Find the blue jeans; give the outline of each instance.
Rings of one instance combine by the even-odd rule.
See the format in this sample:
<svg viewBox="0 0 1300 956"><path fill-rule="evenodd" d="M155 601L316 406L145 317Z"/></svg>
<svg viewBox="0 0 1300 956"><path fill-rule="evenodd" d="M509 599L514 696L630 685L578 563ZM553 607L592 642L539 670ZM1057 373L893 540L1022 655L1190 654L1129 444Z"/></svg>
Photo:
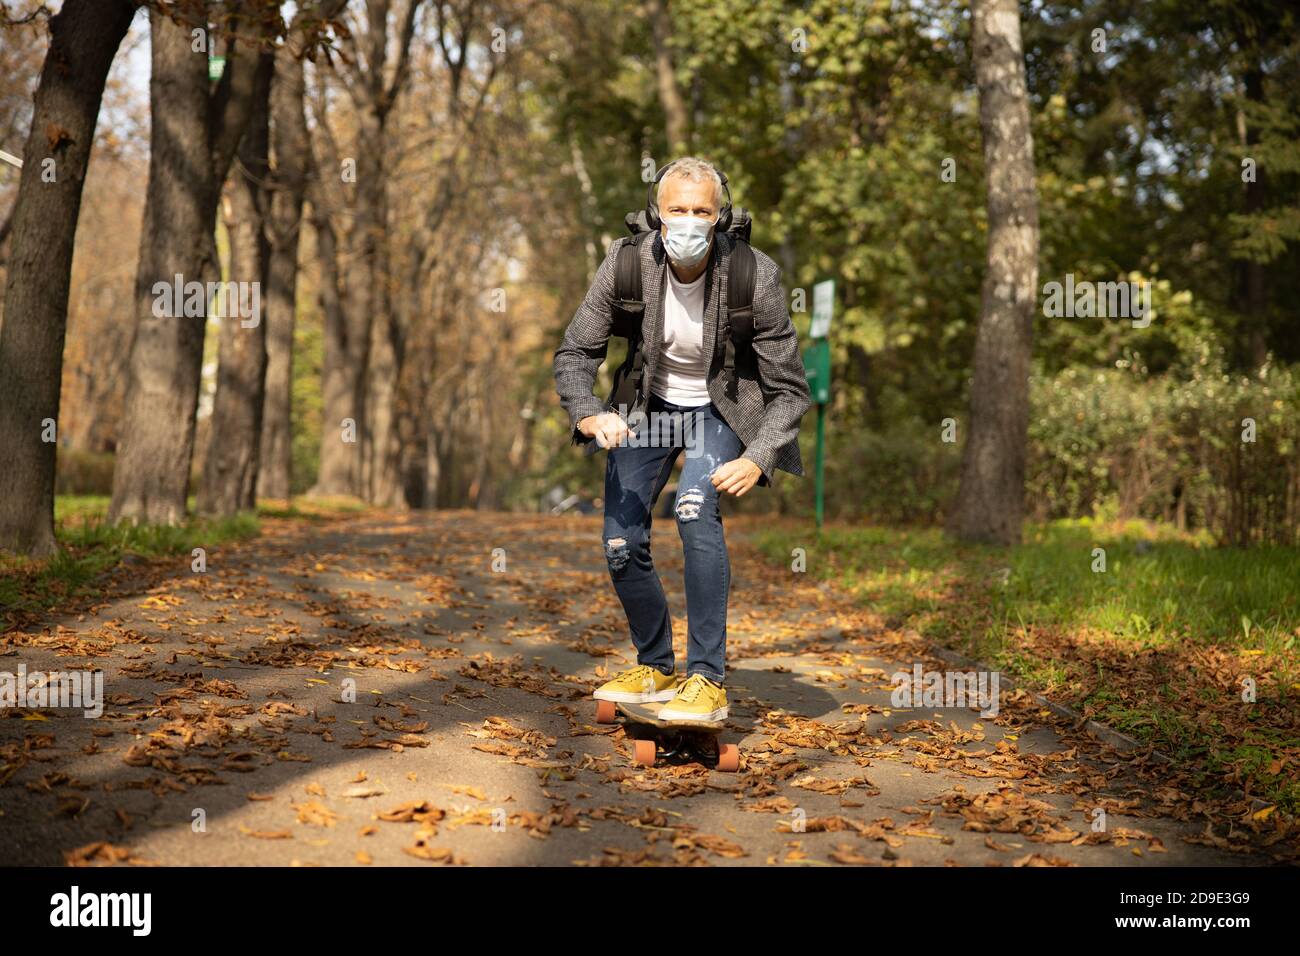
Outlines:
<svg viewBox="0 0 1300 956"><path fill-rule="evenodd" d="M673 405L651 395L644 422L629 421L637 437L608 452L605 487L604 544L610 575L628 619L638 662L670 674L675 670L671 622L665 594L652 562L649 544L653 507L683 450L686 454L673 509L684 552L688 634L687 676L699 673L720 684L725 678L726 627L730 569L716 490L709 479L717 467L740 456L743 444L711 404L694 408Z"/></svg>

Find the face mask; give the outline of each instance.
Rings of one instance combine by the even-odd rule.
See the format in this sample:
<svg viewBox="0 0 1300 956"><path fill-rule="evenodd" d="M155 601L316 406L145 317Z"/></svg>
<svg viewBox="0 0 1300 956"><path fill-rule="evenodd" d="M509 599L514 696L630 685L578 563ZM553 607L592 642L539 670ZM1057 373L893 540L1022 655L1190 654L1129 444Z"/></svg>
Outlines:
<svg viewBox="0 0 1300 956"><path fill-rule="evenodd" d="M702 260L708 251L715 223L692 216L681 216L662 220L666 233L663 239L667 255L674 264L688 268L695 266Z"/></svg>

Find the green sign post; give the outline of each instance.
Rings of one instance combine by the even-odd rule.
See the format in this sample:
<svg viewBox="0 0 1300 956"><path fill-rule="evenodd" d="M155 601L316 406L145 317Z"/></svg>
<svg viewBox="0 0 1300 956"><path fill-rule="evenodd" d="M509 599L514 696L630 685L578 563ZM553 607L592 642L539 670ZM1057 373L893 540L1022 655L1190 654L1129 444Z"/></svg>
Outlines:
<svg viewBox="0 0 1300 956"><path fill-rule="evenodd" d="M814 285L811 342L803 353L804 364L812 398L817 404L817 424L815 462L815 512L818 531L822 529L824 518L824 483L825 415L830 398L830 349L828 335L833 314L834 280L825 280Z"/></svg>

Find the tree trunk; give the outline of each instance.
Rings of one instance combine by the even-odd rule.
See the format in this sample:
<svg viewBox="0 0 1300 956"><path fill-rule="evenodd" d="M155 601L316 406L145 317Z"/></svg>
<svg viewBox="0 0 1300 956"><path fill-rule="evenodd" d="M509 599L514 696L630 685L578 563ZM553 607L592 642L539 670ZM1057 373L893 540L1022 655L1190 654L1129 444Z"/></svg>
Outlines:
<svg viewBox="0 0 1300 956"><path fill-rule="evenodd" d="M287 41L276 50L271 94L273 185L268 228L270 247L265 303L267 365L257 489L260 498L288 499L292 492L292 409L293 355L299 247L308 177L312 174L310 141L305 112L305 83L303 63L324 23L336 17L347 0L326 0L314 5L300 4Z"/></svg>
<svg viewBox="0 0 1300 956"><path fill-rule="evenodd" d="M358 363L357 400L357 421L360 452L355 493L370 501L375 447L373 422L376 410L371 398L379 392L371 366L377 358L371 353L377 341L382 344L384 340L376 328L390 321L382 306L385 299L381 289L387 284L384 253L386 218L386 187L384 165L386 116L370 111L359 118L359 143L374 144L374 148L361 150L357 158L357 200L353 225L353 252L358 263L350 270L345 284L350 348L359 348L366 361ZM386 368L382 374L392 374L391 368Z"/></svg>
<svg viewBox="0 0 1300 956"><path fill-rule="evenodd" d="M197 499L197 510L203 514L229 516L255 507L267 360L266 327L262 315L247 319L228 308L220 320L218 374L203 476ZM230 246L230 283L255 283L258 290L264 289L270 250L265 231L265 215L269 197L264 185L268 174L269 94L274 56L265 52L260 59L250 119L238 152L239 160L228 187L227 230Z"/></svg>
<svg viewBox="0 0 1300 956"><path fill-rule="evenodd" d="M413 346L413 355L403 354L402 375L398 388L397 418L396 426L401 494L405 506L411 508L425 508L424 474L426 432L421 411L427 404L425 397L429 388L433 363L427 359L420 322L423 284L418 275L394 288L400 304L395 304L395 311ZM421 257L411 254L409 264L417 263Z"/></svg>
<svg viewBox="0 0 1300 956"><path fill-rule="evenodd" d="M300 229L309 170L308 157L309 142L304 109L304 81L302 61L286 43L277 52L270 107L274 120L273 144L275 189L272 199L269 226L271 244L265 309L267 362L260 462L257 492L260 497L283 499L290 498L292 474L292 361Z"/></svg>
<svg viewBox="0 0 1300 956"><path fill-rule="evenodd" d="M356 107L355 189L345 244L350 265L344 282L338 282L338 262L323 261L332 254L326 206L318 202L322 193L313 190L312 202L324 240L320 247L325 283L326 329L323 386L325 404L319 473L313 494L358 494L370 502L399 508L404 505L398 437L398 386L402 371L403 334L393 308L388 229L388 117L410 78L410 54L421 0L407 0L403 6L390 0L365 0L365 30L352 36L355 56L348 60L348 91ZM320 148L331 154L331 176L339 169L328 126L318 122ZM326 297L338 292L342 299L342 316L331 315ZM474 21L475 3L463 18L467 30ZM355 443L342 423L350 421ZM453 43L464 55L467 43ZM456 79L451 96L456 104ZM438 43L446 56L446 41ZM401 13L389 18L399 6Z"/></svg>
<svg viewBox="0 0 1300 956"><path fill-rule="evenodd" d="M360 450L358 438L361 414L360 395L360 377L368 348L368 337L350 334L348 318L341 295L337 263L337 238L327 212L320 200L317 186L313 183L311 207L321 271L320 303L323 315L322 429L317 480L309 494L319 496L348 496L357 494L360 469ZM350 430L344 423L350 420Z"/></svg>
<svg viewBox="0 0 1300 956"><path fill-rule="evenodd" d="M671 45L672 27L669 0L647 0L646 7L651 24L654 50L658 96L665 115L667 146L671 158L689 150L689 120L688 111L676 79Z"/></svg>
<svg viewBox="0 0 1300 956"><path fill-rule="evenodd" d="M972 46L979 96L985 170L988 229L986 273L982 289L981 315L976 337L969 430L963 454L961 481L950 529L961 539L1006 544L1020 541L1029 406L1028 385L1034 311L1037 303L1038 220L1033 153L1017 0L972 0Z"/></svg>
<svg viewBox="0 0 1300 956"><path fill-rule="evenodd" d="M382 507L404 508L406 504L402 490L398 433L397 383L401 373L401 353L396 325L387 296L380 290L379 297L386 301L377 307L373 323L369 362L367 370L367 395L366 399L368 451L366 501ZM386 265L380 265L380 276L387 276ZM380 261L386 263L387 257L380 255Z"/></svg>
<svg viewBox="0 0 1300 956"><path fill-rule="evenodd" d="M4 323L0 330L0 440L6 462L0 470L0 547L44 557L56 551L53 516L56 443L48 440L44 421L58 421L64 339L75 233L100 104L109 68L134 14L135 4L126 0L68 0L50 23L51 40L37 91L16 204L11 218L13 237L5 297Z"/></svg>
<svg viewBox="0 0 1300 956"><path fill-rule="evenodd" d="M184 520L193 448L207 306L198 296L179 314L173 314L172 294L154 288L196 282L218 274L213 234L219 191L247 123L257 67L257 53L228 44L225 72L215 91L210 93L207 57L192 50L194 24L181 24L155 9L151 11L152 62L150 168L135 290L136 324L129 363L121 436L114 474L110 519L171 524Z"/></svg>
<svg viewBox="0 0 1300 956"><path fill-rule="evenodd" d="M438 440L437 418L433 415L428 416L428 434L426 440L425 479L425 488L423 500L423 507L430 510L439 508L440 503L439 493L442 477L440 455L441 451Z"/></svg>
<svg viewBox="0 0 1300 956"><path fill-rule="evenodd" d="M1246 344L1247 358L1250 369L1257 370L1267 362L1269 349L1268 274L1265 264L1250 258L1238 264L1241 299L1249 330ZM1244 211L1247 216L1256 217L1267 207L1268 186L1266 180L1267 171L1261 166L1256 167L1256 182L1244 184ZM1265 100L1263 85L1265 75L1257 66L1245 71L1243 83L1247 100L1255 104L1262 104ZM1253 126L1244 123L1246 132L1242 146L1248 152L1259 143L1260 136L1257 124Z"/></svg>

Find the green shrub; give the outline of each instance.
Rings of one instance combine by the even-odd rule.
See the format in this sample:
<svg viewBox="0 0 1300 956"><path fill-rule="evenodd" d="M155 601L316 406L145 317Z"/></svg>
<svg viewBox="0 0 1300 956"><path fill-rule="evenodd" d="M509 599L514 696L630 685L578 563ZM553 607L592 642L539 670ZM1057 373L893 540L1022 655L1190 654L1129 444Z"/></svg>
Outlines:
<svg viewBox="0 0 1300 956"><path fill-rule="evenodd" d="M1176 369L1152 376L1136 357L1107 368L1071 368L1032 377L1026 472L1026 516L1037 521L1098 517L1165 521L1183 530L1205 530L1222 544L1300 544L1300 367L1272 367L1250 376L1228 373L1208 347L1200 357ZM940 441L941 424L901 413L884 417L898 423L872 431L833 414L827 428L827 513L833 516L862 516L876 523L932 523L942 521L956 495L960 473L960 445ZM812 481L781 483L780 510L806 512L813 496ZM814 451L813 428L804 428L805 467L811 478Z"/></svg>
<svg viewBox="0 0 1300 956"><path fill-rule="evenodd" d="M1029 515L1040 520L1089 516L1104 510L1122 518L1146 518L1167 521L1182 529L1209 529L1220 542L1241 545L1256 543L1295 544L1300 538L1300 418L1300 379L1293 368L1268 369L1256 376L1230 375L1208 359L1184 375L1149 376L1133 362L1103 371L1071 369L1032 382L1026 498Z"/></svg>
<svg viewBox="0 0 1300 956"><path fill-rule="evenodd" d="M110 495L112 490L114 455L110 452L90 452L61 446L57 452L57 466L55 484L55 495Z"/></svg>

